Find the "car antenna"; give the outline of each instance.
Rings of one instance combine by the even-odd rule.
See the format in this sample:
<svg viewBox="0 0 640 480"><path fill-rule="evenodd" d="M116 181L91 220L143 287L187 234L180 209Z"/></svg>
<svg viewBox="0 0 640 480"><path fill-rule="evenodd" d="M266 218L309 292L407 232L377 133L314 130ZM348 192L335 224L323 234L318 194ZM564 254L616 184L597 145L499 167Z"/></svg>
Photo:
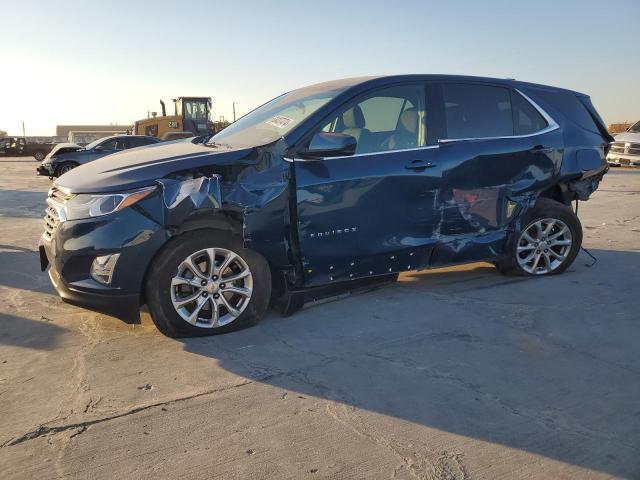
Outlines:
<svg viewBox="0 0 640 480"><path fill-rule="evenodd" d="M586 267L590 268L594 266L597 262L598 261L596 257L588 250L582 245L581 246L581 250L585 253L592 259L592 263L590 264L585 264ZM577 198L575 201L575 213L577 217L578 215L578 205L579 201Z"/></svg>

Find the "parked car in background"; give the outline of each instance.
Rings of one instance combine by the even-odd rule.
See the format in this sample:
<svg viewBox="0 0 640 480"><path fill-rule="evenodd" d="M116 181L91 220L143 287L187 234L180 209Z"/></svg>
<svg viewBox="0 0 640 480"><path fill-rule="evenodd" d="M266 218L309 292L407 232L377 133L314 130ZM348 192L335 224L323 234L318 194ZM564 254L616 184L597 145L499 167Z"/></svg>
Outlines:
<svg viewBox="0 0 640 480"><path fill-rule="evenodd" d="M111 155L57 178L49 194L40 252L41 265L63 300L130 319L138 318L141 303L146 303L157 328L170 337L224 333L255 323L271 303L288 315L308 301L380 281L395 281L399 272L476 261L492 261L502 273L537 277L560 274L572 264L581 247L582 228L570 202L589 199L608 168L605 157L611 137L587 94L513 80L441 75L405 75L338 80L291 91L262 105L204 142L179 141Z"/></svg>
<svg viewBox="0 0 640 480"><path fill-rule="evenodd" d="M116 131L111 130L107 131L98 131L100 130L90 131L85 130L79 131L69 131L67 138L68 142L77 144L83 146L85 146L95 141L109 136L122 135L126 135L130 134L130 127L123 126L121 131Z"/></svg>
<svg viewBox="0 0 640 480"><path fill-rule="evenodd" d="M78 166L117 152L133 148L146 146L162 142L158 138L146 136L124 135L117 135L101 138L83 147L71 143L61 144L57 150L51 152L37 168L37 174L50 177L58 177Z"/></svg>
<svg viewBox="0 0 640 480"><path fill-rule="evenodd" d="M614 140L611 145L607 158L608 163L613 166L619 166L623 165L630 166L640 166L640 121L631 126L626 132L614 135Z"/></svg>
<svg viewBox="0 0 640 480"><path fill-rule="evenodd" d="M5 137L0 139L0 155L5 156L33 156L38 161L42 161L54 146L52 143L37 143L29 142L23 137Z"/></svg>

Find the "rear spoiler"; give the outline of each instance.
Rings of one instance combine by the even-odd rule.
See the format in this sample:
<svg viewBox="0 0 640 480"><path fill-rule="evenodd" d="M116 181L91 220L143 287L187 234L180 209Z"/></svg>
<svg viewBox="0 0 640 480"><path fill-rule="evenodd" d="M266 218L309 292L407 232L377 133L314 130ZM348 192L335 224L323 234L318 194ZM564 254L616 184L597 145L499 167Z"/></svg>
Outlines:
<svg viewBox="0 0 640 480"><path fill-rule="evenodd" d="M591 117L599 132L606 141L610 142L614 141L614 137L610 134L603 120L600 116L595 108L592 103L590 97L583 95L577 95L580 101L586 109Z"/></svg>

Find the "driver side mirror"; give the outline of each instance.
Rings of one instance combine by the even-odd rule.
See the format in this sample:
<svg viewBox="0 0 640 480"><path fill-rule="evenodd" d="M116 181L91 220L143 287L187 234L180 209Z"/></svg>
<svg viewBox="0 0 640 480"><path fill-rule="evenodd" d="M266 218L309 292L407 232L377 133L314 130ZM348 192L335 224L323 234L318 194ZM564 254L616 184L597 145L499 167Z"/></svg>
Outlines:
<svg viewBox="0 0 640 480"><path fill-rule="evenodd" d="M300 156L305 159L319 159L325 157L349 156L355 153L357 145L357 141L353 136L340 133L328 132L319 132L313 136L306 150L300 152Z"/></svg>
<svg viewBox="0 0 640 480"><path fill-rule="evenodd" d="M93 148L94 151L99 152L103 150L103 147L100 145L97 146Z"/></svg>

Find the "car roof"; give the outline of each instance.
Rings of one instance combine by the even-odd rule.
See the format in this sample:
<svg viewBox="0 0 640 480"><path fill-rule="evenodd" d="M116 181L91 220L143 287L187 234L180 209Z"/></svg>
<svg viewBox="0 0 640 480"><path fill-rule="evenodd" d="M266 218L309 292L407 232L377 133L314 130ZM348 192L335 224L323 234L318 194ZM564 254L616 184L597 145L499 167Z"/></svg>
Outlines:
<svg viewBox="0 0 640 480"><path fill-rule="evenodd" d="M102 137L103 140L114 138L119 138L123 137L128 138L141 138L159 140L157 137L155 137L144 135L132 135L122 134L119 134L110 136L104 137Z"/></svg>
<svg viewBox="0 0 640 480"><path fill-rule="evenodd" d="M382 84L399 82L422 81L459 82L470 82L500 84L516 88L520 87L559 90L575 93L580 93L573 90L553 86L521 81L513 78L501 78L463 75L441 74L401 74L397 75L354 77L334 80L311 85L309 87L343 88L347 88L371 84L371 86Z"/></svg>

